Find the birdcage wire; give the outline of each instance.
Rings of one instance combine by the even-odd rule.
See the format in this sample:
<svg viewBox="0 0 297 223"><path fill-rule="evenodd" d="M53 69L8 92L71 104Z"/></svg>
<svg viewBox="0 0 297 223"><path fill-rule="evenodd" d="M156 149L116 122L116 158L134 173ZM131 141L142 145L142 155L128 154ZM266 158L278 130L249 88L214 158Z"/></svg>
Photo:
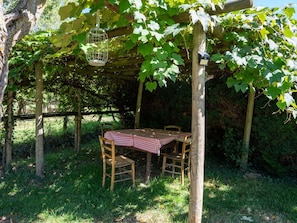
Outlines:
<svg viewBox="0 0 297 223"><path fill-rule="evenodd" d="M95 28L91 28L87 34L87 42L88 48L86 52L86 57L87 59L89 64L93 66L104 66L106 63L108 59L108 36L105 30L101 29L100 26L100 15L98 10L96 17L96 26Z"/></svg>

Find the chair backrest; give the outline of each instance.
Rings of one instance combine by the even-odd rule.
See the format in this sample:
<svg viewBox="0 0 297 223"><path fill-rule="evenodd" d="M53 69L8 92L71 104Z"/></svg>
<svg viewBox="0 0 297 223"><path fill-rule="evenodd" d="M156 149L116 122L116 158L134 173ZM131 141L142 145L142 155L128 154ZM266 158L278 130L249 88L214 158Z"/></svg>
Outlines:
<svg viewBox="0 0 297 223"><path fill-rule="evenodd" d="M181 131L181 127L176 125L165 125L164 128L164 130Z"/></svg>
<svg viewBox="0 0 297 223"><path fill-rule="evenodd" d="M188 156L191 150L191 146L192 140L191 135L187 135L189 136L185 136L183 140L182 149L182 158L185 159L186 157L187 156Z"/></svg>
<svg viewBox="0 0 297 223"><path fill-rule="evenodd" d="M113 123L105 122L106 123L102 122L104 123L100 123L101 134L103 137L105 132L110 130L114 130L114 126Z"/></svg>
<svg viewBox="0 0 297 223"><path fill-rule="evenodd" d="M111 159L111 162L114 163L115 159L115 147L114 140L110 140L106 138L102 137L104 136L99 135L99 139L102 153L102 158L103 160L107 159Z"/></svg>

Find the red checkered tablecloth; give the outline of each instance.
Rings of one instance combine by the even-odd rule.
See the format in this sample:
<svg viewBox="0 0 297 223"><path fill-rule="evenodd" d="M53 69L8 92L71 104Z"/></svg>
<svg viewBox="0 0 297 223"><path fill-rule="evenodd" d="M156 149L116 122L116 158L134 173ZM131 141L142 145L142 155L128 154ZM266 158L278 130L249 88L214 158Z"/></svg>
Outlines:
<svg viewBox="0 0 297 223"><path fill-rule="evenodd" d="M167 144L190 133L170 131L158 129L123 129L121 130L107 131L104 136L104 137L115 141L115 145L121 146L125 146L134 147L145 152L149 152L155 154L159 154L162 146Z"/></svg>

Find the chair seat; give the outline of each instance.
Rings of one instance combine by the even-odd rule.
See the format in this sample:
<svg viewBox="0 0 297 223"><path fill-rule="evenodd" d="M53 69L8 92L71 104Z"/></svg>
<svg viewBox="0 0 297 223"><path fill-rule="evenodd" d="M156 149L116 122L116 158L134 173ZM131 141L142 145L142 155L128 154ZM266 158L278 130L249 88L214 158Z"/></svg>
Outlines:
<svg viewBox="0 0 297 223"><path fill-rule="evenodd" d="M182 159L182 154L180 153L164 153L163 156L165 156L170 159L174 160L178 160L177 161ZM184 157L187 158L187 157L188 156Z"/></svg>
<svg viewBox="0 0 297 223"><path fill-rule="evenodd" d="M134 163L135 163L134 160L131 159L122 155L118 156L116 156L115 159L115 166L116 168L128 166ZM111 165L112 163L112 159L107 159L106 162L107 160L107 164Z"/></svg>

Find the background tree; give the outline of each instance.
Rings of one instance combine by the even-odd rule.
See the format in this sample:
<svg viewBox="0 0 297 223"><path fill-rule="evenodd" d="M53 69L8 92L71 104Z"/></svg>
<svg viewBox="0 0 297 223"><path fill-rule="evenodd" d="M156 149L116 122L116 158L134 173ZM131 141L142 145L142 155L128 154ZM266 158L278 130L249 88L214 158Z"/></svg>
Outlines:
<svg viewBox="0 0 297 223"><path fill-rule="evenodd" d="M220 44L229 45L231 49L224 52L213 55L212 59L219 63L221 68L225 70L230 69L233 74L227 81L228 87L234 87L237 92L244 92L249 91L249 101L246 113L246 121L242 149L241 167L244 171L247 169L249 145L251 131L254 99L256 91L267 96L267 100L277 100L276 104L280 111L286 111L289 117L297 117L297 107L293 93L296 92L297 58L297 25L296 20L292 17L295 12L294 6L289 6L282 9L278 8L273 9L265 8L245 10L241 15L234 13L222 17L222 25L225 30L225 35Z"/></svg>
<svg viewBox="0 0 297 223"><path fill-rule="evenodd" d="M5 12L4 4L3 0L1 0L0 3L0 66L0 121L2 118L2 107L4 92L7 85L8 79L8 58L12 47L33 29L44 9L46 0L38 0L18 1L16 5L12 8L9 11Z"/></svg>

